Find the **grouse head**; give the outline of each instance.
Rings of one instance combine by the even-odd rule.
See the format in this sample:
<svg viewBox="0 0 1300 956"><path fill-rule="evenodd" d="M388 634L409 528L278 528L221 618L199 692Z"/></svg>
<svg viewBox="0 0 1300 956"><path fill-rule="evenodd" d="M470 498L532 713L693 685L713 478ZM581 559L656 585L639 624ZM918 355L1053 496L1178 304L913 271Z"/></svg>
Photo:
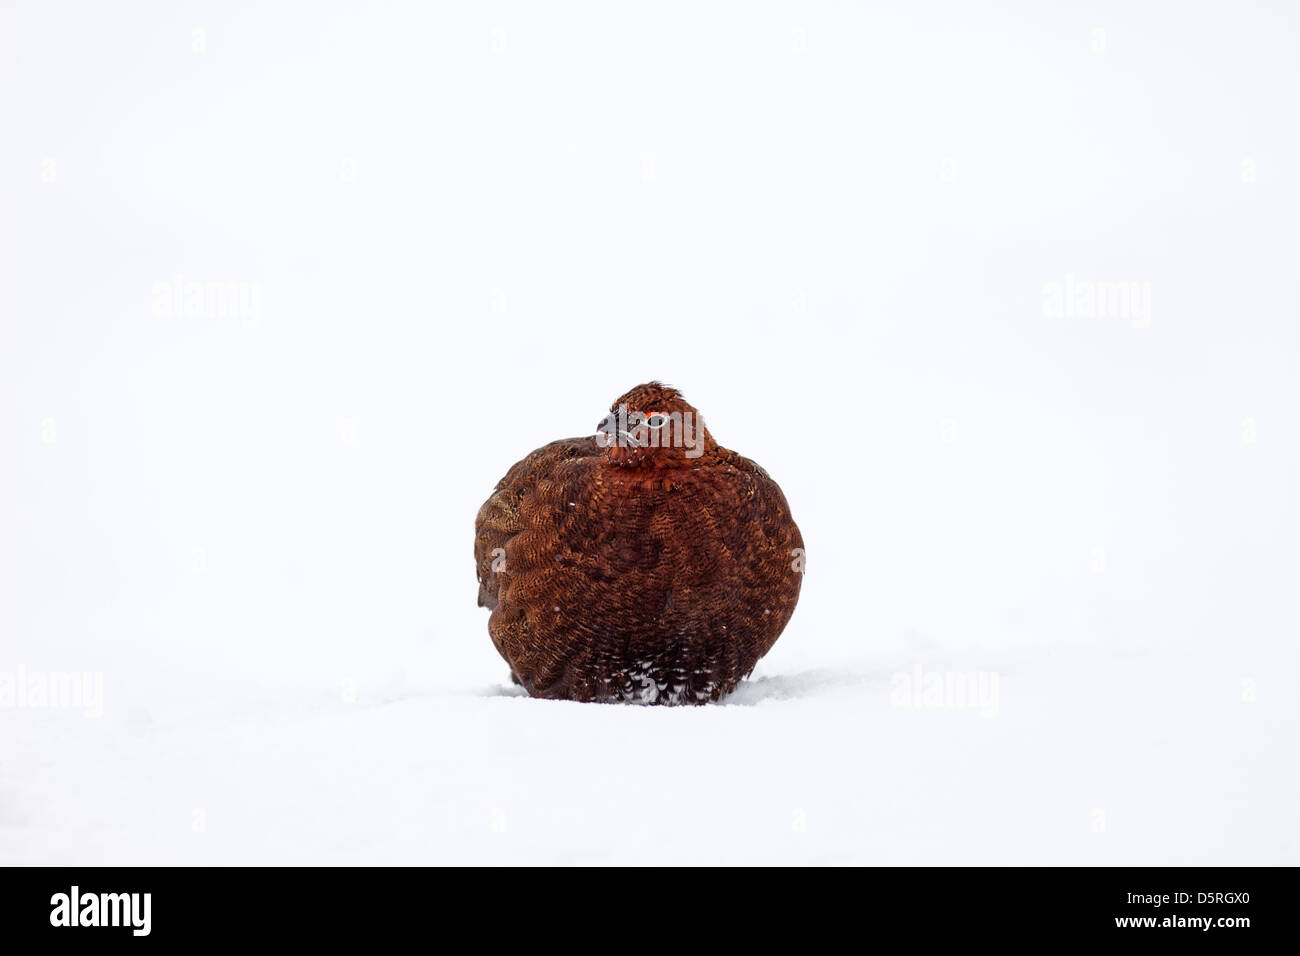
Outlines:
<svg viewBox="0 0 1300 956"><path fill-rule="evenodd" d="M614 402L608 414L597 425L597 442L609 462L620 467L674 467L688 466L717 447L697 410L684 399L678 390L657 381L634 387Z"/></svg>

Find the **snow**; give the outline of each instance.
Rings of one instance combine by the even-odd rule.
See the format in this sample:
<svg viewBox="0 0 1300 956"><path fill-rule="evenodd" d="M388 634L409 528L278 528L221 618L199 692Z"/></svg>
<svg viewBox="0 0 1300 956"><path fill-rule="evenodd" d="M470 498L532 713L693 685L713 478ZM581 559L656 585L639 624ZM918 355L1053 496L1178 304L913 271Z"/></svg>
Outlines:
<svg viewBox="0 0 1300 956"><path fill-rule="evenodd" d="M455 11L285 3L274 11L157 3L135 13L13 4L0 11L0 489L0 864L491 863L1297 864L1298 841L1300 361L1293 283L1300 141L1291 116L1300 42L1279 13L1242 9L967 10L961 5L655 7L655 15L568 4L566 17L518 3ZM529 700L510 684L476 603L470 540L475 511L510 464L547 440L588 433L620 393L651 377L682 387L722 443L754 458L783 486L807 544L807 580L791 625L750 681L717 707L590 706Z"/></svg>

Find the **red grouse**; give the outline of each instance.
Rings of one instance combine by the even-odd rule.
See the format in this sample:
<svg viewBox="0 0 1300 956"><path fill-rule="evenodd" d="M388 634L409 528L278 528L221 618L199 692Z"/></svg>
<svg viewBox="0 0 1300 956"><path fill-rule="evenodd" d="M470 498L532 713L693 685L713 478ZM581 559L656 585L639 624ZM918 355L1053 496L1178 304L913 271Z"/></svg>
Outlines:
<svg viewBox="0 0 1300 956"><path fill-rule="evenodd" d="M683 705L716 701L733 690L777 640L797 604L804 564L803 543L781 489L758 464L715 443L696 410L673 388L654 382L633 388L615 402L595 436L558 440L536 450L510 469L477 514L475 544L480 606L490 609L489 634L517 680L532 697Z"/></svg>

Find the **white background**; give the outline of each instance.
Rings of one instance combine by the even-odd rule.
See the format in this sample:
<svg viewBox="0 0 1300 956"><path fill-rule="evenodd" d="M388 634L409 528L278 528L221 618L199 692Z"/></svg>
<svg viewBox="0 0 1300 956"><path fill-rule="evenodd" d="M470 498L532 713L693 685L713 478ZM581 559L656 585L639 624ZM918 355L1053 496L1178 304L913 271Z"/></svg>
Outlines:
<svg viewBox="0 0 1300 956"><path fill-rule="evenodd" d="M4 3L0 22L0 675L75 670L103 675L102 712L0 705L0 863L787 862L1066 864L1296 863L1300 392L1296 303L1299 34L1287 5L1085 3L1050 12L1038 4L618 4L212 4ZM801 604L779 643L728 705L698 709L579 706L516 697L477 608L471 545L474 512L510 464L547 440L588 433L619 393L652 377L682 387L722 443L760 461L783 486L810 551ZM1050 289L1130 282L1150 292L1149 315L1053 315ZM255 289L255 314L166 313L156 292L178 280ZM978 708L907 693L921 675L985 674L997 696Z"/></svg>

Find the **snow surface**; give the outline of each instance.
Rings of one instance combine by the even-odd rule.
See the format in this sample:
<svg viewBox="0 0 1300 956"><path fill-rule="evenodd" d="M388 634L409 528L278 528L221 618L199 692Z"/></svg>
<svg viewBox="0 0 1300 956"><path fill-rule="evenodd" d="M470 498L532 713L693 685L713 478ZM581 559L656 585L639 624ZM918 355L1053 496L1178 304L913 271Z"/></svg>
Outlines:
<svg viewBox="0 0 1300 956"><path fill-rule="evenodd" d="M1298 863L1300 363L1295 294L1300 36L1281 8L1098 3L1068 11L954 4L610 5L392 5L157 3L122 8L25 3L0 10L0 677L84 671L102 680L102 706L41 708L0 700L0 863L216 863ZM723 443L757 459L783 485L808 545L808 578L793 622L751 681L721 707L669 709L531 702L509 686L476 604L470 535L476 509L511 463L547 440L590 432L615 396L649 377L681 385ZM250 308L236 317L168 293L175 279L222 285ZM1134 283L1136 298L1099 312L1086 283Z"/></svg>

